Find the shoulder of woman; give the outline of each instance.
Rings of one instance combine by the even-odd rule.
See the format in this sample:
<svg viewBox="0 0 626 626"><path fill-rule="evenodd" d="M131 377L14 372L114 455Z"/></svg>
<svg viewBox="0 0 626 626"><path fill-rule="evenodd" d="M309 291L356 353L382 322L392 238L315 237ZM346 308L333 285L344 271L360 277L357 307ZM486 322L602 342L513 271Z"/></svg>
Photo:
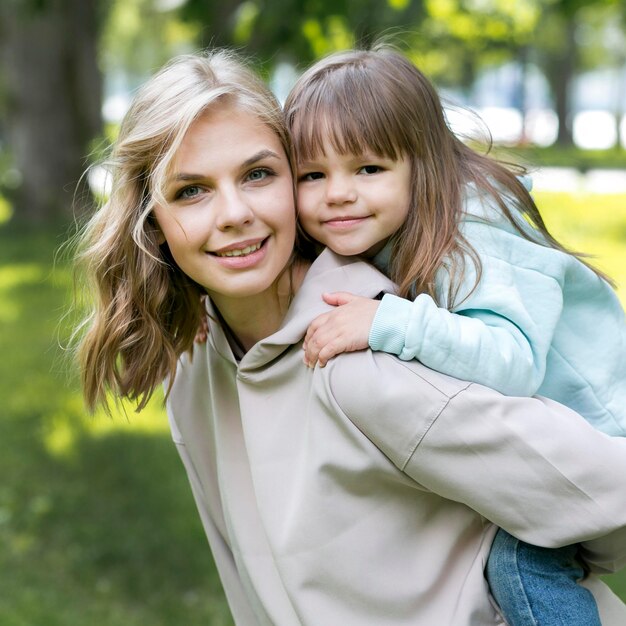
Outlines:
<svg viewBox="0 0 626 626"><path fill-rule="evenodd" d="M452 399L469 387L471 383L452 378L425 367L417 361L403 361L392 355L368 350L339 355L324 368L334 400L348 419L384 452L400 470L404 468L414 450L430 427Z"/></svg>

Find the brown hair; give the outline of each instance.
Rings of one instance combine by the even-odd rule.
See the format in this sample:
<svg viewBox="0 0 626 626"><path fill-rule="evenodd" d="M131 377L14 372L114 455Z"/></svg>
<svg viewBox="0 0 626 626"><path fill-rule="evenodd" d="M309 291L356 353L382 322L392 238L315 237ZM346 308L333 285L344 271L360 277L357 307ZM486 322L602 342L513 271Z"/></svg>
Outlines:
<svg viewBox="0 0 626 626"><path fill-rule="evenodd" d="M474 264L478 283L482 267L476 253L462 235L459 226L463 211L467 183L473 183L481 196L494 199L503 214L525 238L573 254L556 241L548 231L534 201L518 177L525 172L523 167L502 163L475 151L465 144L449 129L437 90L414 64L397 51L385 45L368 50L352 50L332 54L316 63L301 76L289 95L285 104L287 123L291 131L297 160L312 160L323 151L326 139L339 154L362 154L368 152L393 159L405 156L410 159L412 173L411 206L404 224L394 236L389 273L403 297L414 297L423 291L450 308L455 305L467 258ZM447 270L450 280L448 294L436 294L435 275L442 266ZM521 220L529 222L534 229L523 228Z"/></svg>
<svg viewBox="0 0 626 626"><path fill-rule="evenodd" d="M107 391L113 391L115 398L125 397L137 402L138 411L145 406L155 389L167 377L173 380L179 355L191 348L204 311L200 300L205 290L184 274L172 259L166 244L159 246L159 236L152 212L156 203L163 202L162 186L173 158L191 124L210 107L227 103L255 115L277 134L289 159L291 155L291 144L279 103L260 79L238 58L227 51L215 51L204 54L186 55L175 58L150 79L138 92L122 123L118 139L105 166L111 175L112 193L85 227L78 240L77 264L82 273L80 295L89 298L90 313L75 332L85 400L90 411L100 403L108 410Z"/></svg>

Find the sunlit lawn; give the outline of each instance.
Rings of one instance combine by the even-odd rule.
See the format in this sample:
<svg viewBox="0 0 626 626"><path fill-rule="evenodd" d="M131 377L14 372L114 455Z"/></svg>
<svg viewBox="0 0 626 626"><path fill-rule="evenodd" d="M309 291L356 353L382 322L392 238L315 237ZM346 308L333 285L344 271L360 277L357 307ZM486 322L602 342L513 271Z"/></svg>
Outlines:
<svg viewBox="0 0 626 626"><path fill-rule="evenodd" d="M108 626L225 625L231 622L182 468L168 434L164 412L157 400L142 414L86 417L75 380L58 345L67 337L67 322L60 322L68 300L72 276L62 260L53 269L53 253L64 237L51 232L17 231L9 225L0 226L0 476L0 623L4 626ZM566 195L538 194L538 200L554 233L573 247L599 255L596 263L618 281L623 302L626 298L626 196L571 197ZM612 576L609 582L626 598L626 577Z"/></svg>
<svg viewBox="0 0 626 626"><path fill-rule="evenodd" d="M87 418L73 378L57 345L58 329L62 339L67 334L63 326L58 328L70 286L70 275L65 265L52 266L53 252L61 240L52 233L20 232L0 227L0 476L0 625L5 626L133 626L228 625L232 623L180 462L170 440L164 415L157 401L143 415Z"/></svg>
<svg viewBox="0 0 626 626"><path fill-rule="evenodd" d="M574 250L592 255L591 262L611 276L618 286L618 293L623 304L626 305L626 195L596 195L580 193L574 196L563 193L536 192L535 198L549 228L557 238Z"/></svg>

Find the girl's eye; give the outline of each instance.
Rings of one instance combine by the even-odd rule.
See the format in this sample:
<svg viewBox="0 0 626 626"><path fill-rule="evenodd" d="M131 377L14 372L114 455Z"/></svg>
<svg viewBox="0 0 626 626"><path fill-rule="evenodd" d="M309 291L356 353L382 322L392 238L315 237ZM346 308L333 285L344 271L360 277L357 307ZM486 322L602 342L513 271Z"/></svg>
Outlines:
<svg viewBox="0 0 626 626"><path fill-rule="evenodd" d="M378 173L382 171L382 167L375 165L364 165L359 171L359 173L367 174L369 175Z"/></svg>
<svg viewBox="0 0 626 626"><path fill-rule="evenodd" d="M299 177L299 180L303 182L312 181L322 179L324 175L323 174L322 172L309 172Z"/></svg>
<svg viewBox="0 0 626 626"><path fill-rule="evenodd" d="M257 168L249 172L247 176L247 180L253 182L259 182L264 180L268 177L274 173L272 171L266 168Z"/></svg>

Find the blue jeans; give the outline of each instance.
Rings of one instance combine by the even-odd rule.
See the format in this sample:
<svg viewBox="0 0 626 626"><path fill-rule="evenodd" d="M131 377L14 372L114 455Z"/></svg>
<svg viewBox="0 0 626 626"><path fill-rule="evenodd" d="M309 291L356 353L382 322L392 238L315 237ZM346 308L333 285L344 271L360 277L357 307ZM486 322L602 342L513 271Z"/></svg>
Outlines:
<svg viewBox="0 0 626 626"><path fill-rule="evenodd" d="M576 545L555 549L542 548L524 543L500 529L493 542L486 569L486 573L492 594L510 626L601 626L597 605L591 592L577 583L585 573L576 558L578 549Z"/></svg>

